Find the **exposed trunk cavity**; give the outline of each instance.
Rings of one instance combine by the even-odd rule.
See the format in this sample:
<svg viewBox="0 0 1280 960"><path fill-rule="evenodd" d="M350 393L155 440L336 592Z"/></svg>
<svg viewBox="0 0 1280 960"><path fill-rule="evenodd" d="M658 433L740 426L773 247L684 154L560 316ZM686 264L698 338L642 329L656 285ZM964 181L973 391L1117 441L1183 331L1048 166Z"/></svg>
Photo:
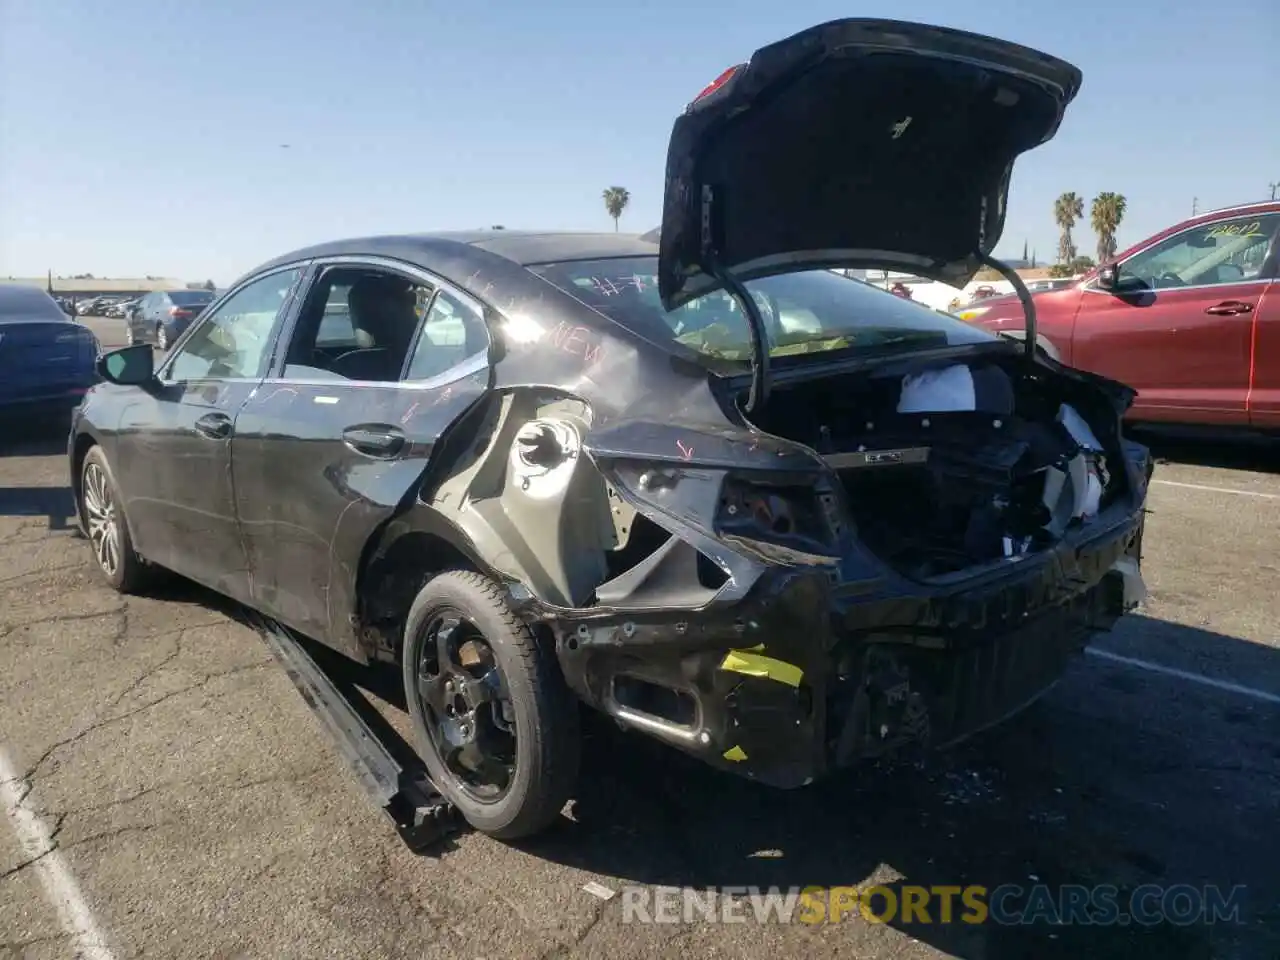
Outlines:
<svg viewBox="0 0 1280 960"><path fill-rule="evenodd" d="M823 455L838 477L857 536L866 547L899 573L920 581L942 578L1053 546L1071 529L1087 524L1125 488L1114 415L1090 390L1052 371L1002 359L905 368L897 364L892 372L842 374L776 388L766 408L752 418L758 428L808 445Z"/></svg>

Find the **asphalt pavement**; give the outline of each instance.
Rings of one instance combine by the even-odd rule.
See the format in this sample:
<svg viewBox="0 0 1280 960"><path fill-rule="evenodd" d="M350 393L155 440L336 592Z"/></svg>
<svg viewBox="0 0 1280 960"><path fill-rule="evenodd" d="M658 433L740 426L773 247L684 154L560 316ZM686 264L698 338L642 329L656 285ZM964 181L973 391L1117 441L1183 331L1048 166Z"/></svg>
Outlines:
<svg viewBox="0 0 1280 960"><path fill-rule="evenodd" d="M73 534L63 437L0 439L0 807L0 958L253 957L960 957L978 960L1147 957L1272 959L1280 953L1280 643L1280 452L1220 445L1160 444L1143 565L1151 597L1091 651L1045 699L1005 726L926 762L872 768L802 791L779 793L701 767L653 743L590 724L582 787L559 827L533 842L509 846L466 832L430 856L412 855L367 801L261 639L232 606L196 587L176 584L153 596L122 599L98 583L85 542ZM881 924L855 914L836 924L634 922L627 900L655 887L890 886L1116 886L1122 898L1135 889L1237 892L1235 916L1218 923L1022 924L894 917ZM405 730L391 674L350 669L394 727ZM123 342L119 321L90 320L105 343Z"/></svg>

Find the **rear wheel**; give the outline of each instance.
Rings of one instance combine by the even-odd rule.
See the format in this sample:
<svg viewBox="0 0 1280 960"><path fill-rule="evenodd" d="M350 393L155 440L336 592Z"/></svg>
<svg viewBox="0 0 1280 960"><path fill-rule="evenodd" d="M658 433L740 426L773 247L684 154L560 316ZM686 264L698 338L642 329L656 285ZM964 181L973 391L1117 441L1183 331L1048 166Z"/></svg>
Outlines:
<svg viewBox="0 0 1280 960"><path fill-rule="evenodd" d="M169 339L163 323L158 323L156 329L156 338L158 347L162 351L167 351L169 346Z"/></svg>
<svg viewBox="0 0 1280 960"><path fill-rule="evenodd" d="M112 588L122 593L136 592L149 580L151 571L134 549L121 507L121 498L102 447L94 446L86 454L81 470L79 501L80 512L99 572Z"/></svg>
<svg viewBox="0 0 1280 960"><path fill-rule="evenodd" d="M509 609L495 584L479 573L454 570L435 576L422 587L407 616L402 660L406 699L425 763L436 786L476 830L496 838L511 840L541 832L555 820L576 785L580 750L577 703L565 683L554 656Z"/></svg>

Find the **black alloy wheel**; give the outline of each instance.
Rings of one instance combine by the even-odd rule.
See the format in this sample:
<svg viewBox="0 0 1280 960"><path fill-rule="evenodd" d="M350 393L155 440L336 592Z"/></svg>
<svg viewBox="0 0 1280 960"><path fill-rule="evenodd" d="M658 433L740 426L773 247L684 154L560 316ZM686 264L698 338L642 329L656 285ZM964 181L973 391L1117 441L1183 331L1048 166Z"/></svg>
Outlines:
<svg viewBox="0 0 1280 960"><path fill-rule="evenodd" d="M407 616L401 657L406 700L424 763L436 787L477 831L508 841L541 832L556 820L576 785L579 757L578 703L565 682L553 650L543 644L511 610L495 582L473 571L453 570L432 576L419 592Z"/></svg>
<svg viewBox="0 0 1280 960"><path fill-rule="evenodd" d="M510 788L516 768L516 732L514 711L506 681L491 648L477 626L458 611L441 607L426 626L426 636L418 651L418 694L434 749L457 784L479 802L492 802L501 798Z"/></svg>

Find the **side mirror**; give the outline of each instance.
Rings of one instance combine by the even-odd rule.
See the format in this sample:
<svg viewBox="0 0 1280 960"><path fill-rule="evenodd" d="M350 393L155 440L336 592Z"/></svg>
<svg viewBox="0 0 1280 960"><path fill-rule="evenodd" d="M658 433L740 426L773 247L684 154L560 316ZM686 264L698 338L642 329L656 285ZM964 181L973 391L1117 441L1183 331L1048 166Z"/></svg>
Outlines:
<svg viewBox="0 0 1280 960"><path fill-rule="evenodd" d="M102 379L115 384L141 386L152 382L155 376L153 351L150 344L137 344L112 351L104 354L97 360L96 371Z"/></svg>
<svg viewBox="0 0 1280 960"><path fill-rule="evenodd" d="M1113 264L1101 267L1098 272L1097 278L1097 282L1099 289L1110 292L1116 291L1120 284L1120 279L1118 266Z"/></svg>

